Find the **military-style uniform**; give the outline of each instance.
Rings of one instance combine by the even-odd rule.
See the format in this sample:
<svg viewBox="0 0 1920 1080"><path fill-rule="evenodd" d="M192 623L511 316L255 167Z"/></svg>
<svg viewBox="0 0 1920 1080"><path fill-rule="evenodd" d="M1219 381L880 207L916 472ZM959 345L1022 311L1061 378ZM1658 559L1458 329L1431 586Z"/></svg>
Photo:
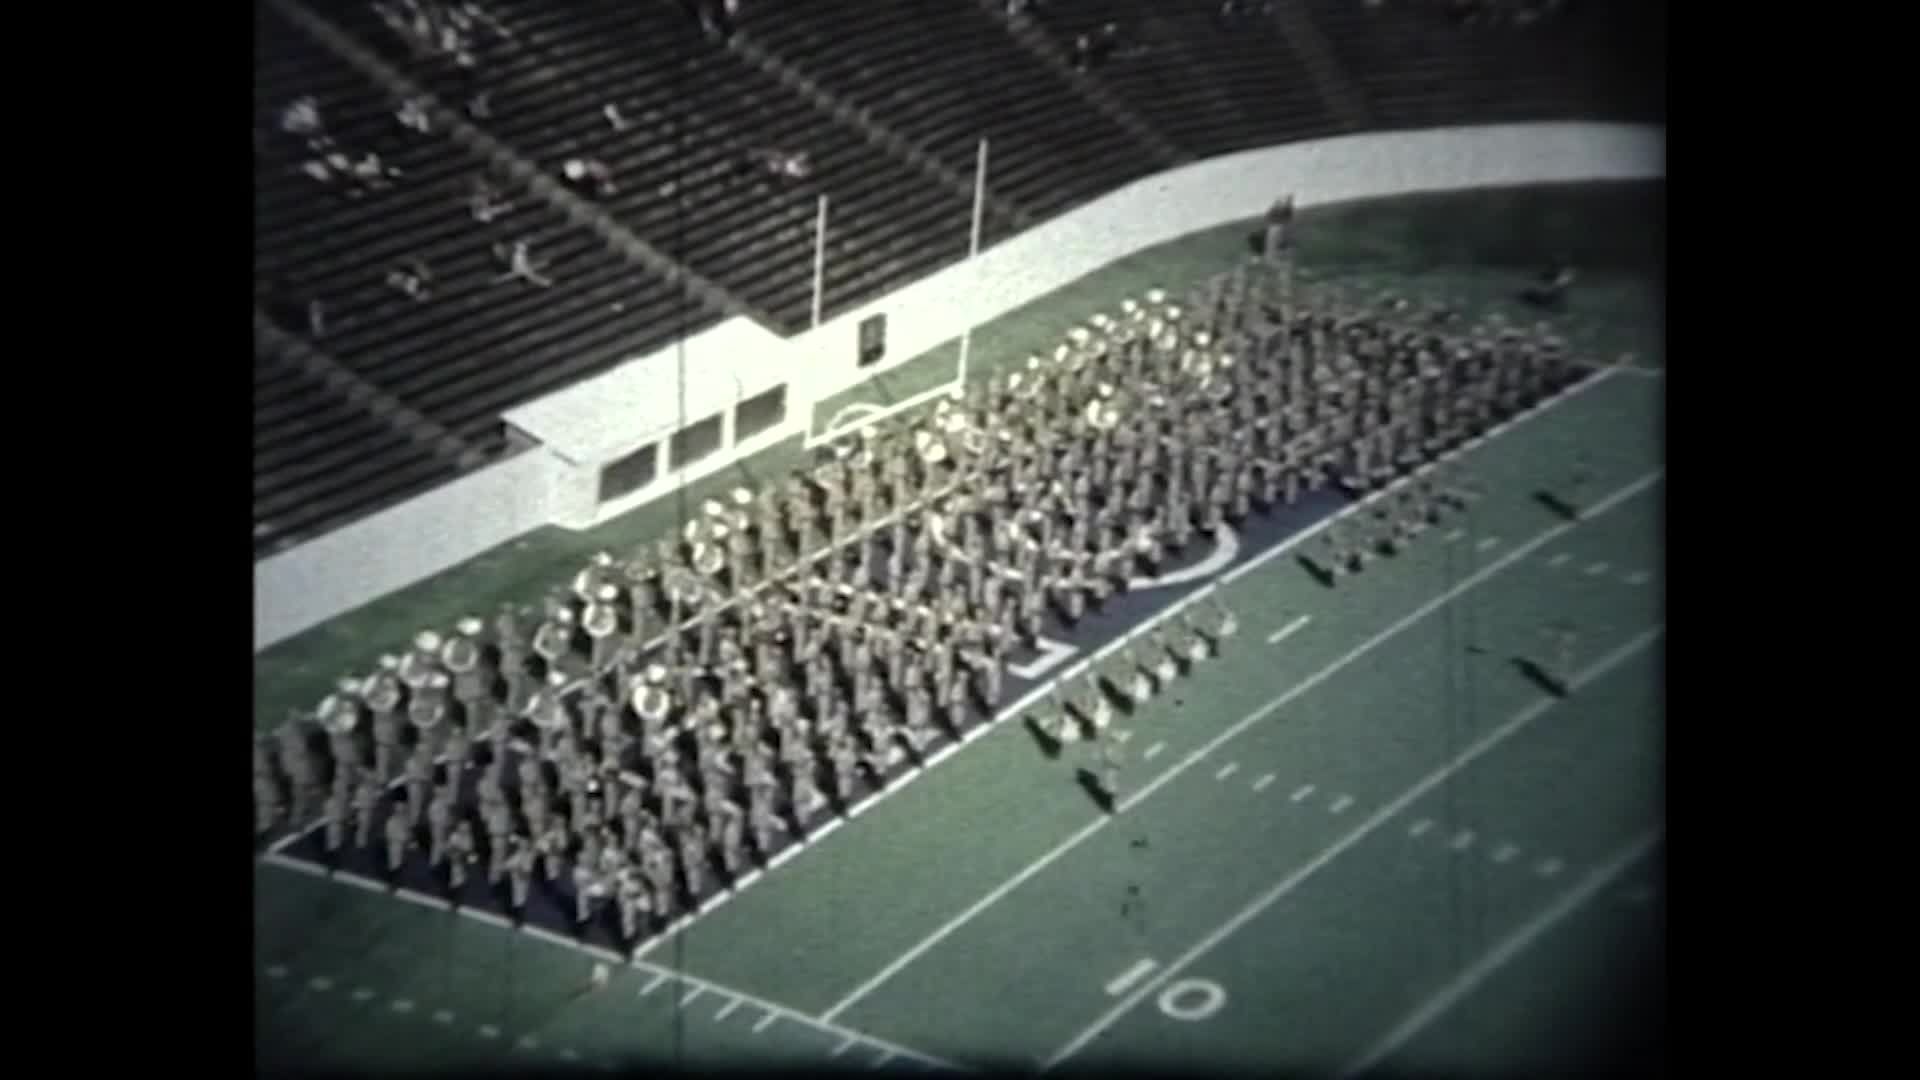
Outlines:
<svg viewBox="0 0 1920 1080"><path fill-rule="evenodd" d="M458 891L464 887L469 869L475 858L476 841L470 823L462 819L454 825L447 842L447 852L449 864L450 884L453 890Z"/></svg>
<svg viewBox="0 0 1920 1080"><path fill-rule="evenodd" d="M406 815L397 808L391 808L385 823L385 834L387 850L387 868L389 872L398 872L404 864L407 850L411 843L411 828Z"/></svg>
<svg viewBox="0 0 1920 1080"><path fill-rule="evenodd" d="M517 910L524 909L529 898L536 858L534 846L524 836L514 836L511 843L511 849L507 857L506 866L509 881L511 906Z"/></svg>

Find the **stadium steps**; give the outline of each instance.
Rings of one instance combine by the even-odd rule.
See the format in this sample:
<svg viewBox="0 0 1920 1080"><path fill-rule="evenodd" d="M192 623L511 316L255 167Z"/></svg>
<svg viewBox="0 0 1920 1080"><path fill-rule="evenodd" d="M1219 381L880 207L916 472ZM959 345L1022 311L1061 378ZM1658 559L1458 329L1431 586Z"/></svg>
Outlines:
<svg viewBox="0 0 1920 1080"><path fill-rule="evenodd" d="M1023 14L1009 18L1004 15L1004 5L992 0L976 0L976 4L987 19L1004 28L1015 41L1056 74L1074 93L1111 121L1126 131L1155 157L1163 168L1175 167L1191 160L1191 156L1163 136L1154 125L1144 120L1102 84L1102 80L1093 73L1079 70L1064 51Z"/></svg>
<svg viewBox="0 0 1920 1080"><path fill-rule="evenodd" d="M745 314L770 324L768 315L625 229L602 209L580 198L481 128L400 73L399 68L295 0L268 0L268 5L397 98L423 101L435 123L456 141L561 212L572 223L591 232L617 254L643 266L673 283L721 315ZM378 32L386 30L374 15L366 14L361 7L351 5L338 9L343 23ZM385 41L392 37L369 33L369 39ZM388 51L406 51L396 40Z"/></svg>
<svg viewBox="0 0 1920 1080"><path fill-rule="evenodd" d="M465 468L483 463L487 456L466 443L442 425L338 363L305 342L274 325L266 313L256 308L253 317L257 348L270 355L279 356L349 402L424 448Z"/></svg>
<svg viewBox="0 0 1920 1080"><path fill-rule="evenodd" d="M1299 59L1333 114L1351 131L1363 131L1373 126L1372 111L1361 91L1344 69L1308 10L1297 0L1273 0L1273 17L1284 40Z"/></svg>
<svg viewBox="0 0 1920 1080"><path fill-rule="evenodd" d="M991 139L989 186L1040 217L1054 215L1158 169L1161 164L1126 130L1078 97L1065 93L1055 72L1012 41L1004 28L967 3L909 3L898 0L818 0L805 4L744 5L738 25L757 42L836 96L870 110L875 122L906 135L962 175L974 169L980 137Z"/></svg>
<svg viewBox="0 0 1920 1080"><path fill-rule="evenodd" d="M1343 132L1293 53L1278 40L1272 22L1260 18L1222 21L1217 0L1085 0L1066 7L1041 7L1035 20L1057 42L1064 43L1113 22L1142 49L1138 53L1111 58L1098 72L1102 82L1126 99L1132 107L1196 156L1205 157Z"/></svg>
<svg viewBox="0 0 1920 1080"><path fill-rule="evenodd" d="M465 438L493 450L503 444L499 412L642 353L662 347L678 334L716 320L712 312L688 307L680 292L609 250L592 233L565 222L557 212L520 192L511 213L487 226L474 221L466 206L469 183L486 168L446 138L444 126L429 137L404 129L394 117L398 95L386 95L270 9L259 13L260 92L272 112L304 91L320 95L328 128L345 147L378 146L403 172L392 190L352 201L320 190L286 159L256 170L257 269L275 296L278 324L306 336L305 317L277 310L318 295L330 313L323 348L341 364ZM557 284L546 290L499 280L493 244L526 237ZM432 299L418 304L385 285L386 272L415 257L424 260L434 276Z"/></svg>
<svg viewBox="0 0 1920 1080"><path fill-rule="evenodd" d="M797 69L788 65L741 31L728 36L727 47L747 61L783 83L835 119L857 130L874 145L905 160L925 175L972 202L975 179L955 172L912 141L873 121L870 109L857 108L832 94ZM1019 231L1036 223L1033 215L1007 198L988 192L984 196L985 212L997 214L1006 219Z"/></svg>
<svg viewBox="0 0 1920 1080"><path fill-rule="evenodd" d="M254 554L263 556L424 491L458 475L451 463L345 402L292 365L266 351L256 342L254 365Z"/></svg>

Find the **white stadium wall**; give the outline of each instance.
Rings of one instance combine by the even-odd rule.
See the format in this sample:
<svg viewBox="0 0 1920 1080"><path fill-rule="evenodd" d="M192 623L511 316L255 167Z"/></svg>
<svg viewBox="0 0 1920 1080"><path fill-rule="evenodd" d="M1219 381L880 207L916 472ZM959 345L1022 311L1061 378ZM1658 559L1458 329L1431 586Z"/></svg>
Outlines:
<svg viewBox="0 0 1920 1080"><path fill-rule="evenodd" d="M255 647L258 651L548 523L577 529L605 520L806 429L816 400L835 394L1140 249L1262 214L1289 192L1299 207L1424 192L1556 182L1656 179L1664 176L1664 130L1639 126L1571 123L1490 126L1344 136L1225 155L1145 178L990 248L968 263L935 273L787 340L742 317L507 413L505 418L541 446L307 543L255 563ZM662 459L651 482L604 504L598 496L602 467L650 443L664 451L673 432L716 413L726 416L723 447L682 471ZM732 406L783 383L787 387L785 420L745 442L734 441ZM881 312L887 316L887 360L869 368L857 366L858 324Z"/></svg>

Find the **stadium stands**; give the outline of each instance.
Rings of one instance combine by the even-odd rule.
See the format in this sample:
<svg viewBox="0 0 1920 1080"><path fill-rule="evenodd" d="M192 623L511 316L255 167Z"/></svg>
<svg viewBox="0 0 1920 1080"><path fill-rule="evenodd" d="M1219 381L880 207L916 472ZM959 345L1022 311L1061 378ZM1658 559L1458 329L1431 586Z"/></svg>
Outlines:
<svg viewBox="0 0 1920 1080"><path fill-rule="evenodd" d="M256 449L320 446L323 462L355 428L370 461L392 452L394 467L332 473L328 500L303 506L303 537L444 475L466 456L505 449L501 412L709 327L725 312L742 311L785 334L810 323L816 196L830 196L824 315L851 309L964 256L977 140L992 140L986 243L1167 166L1169 148L1198 157L1352 130L1548 119L1644 119L1657 114L1658 78L1634 79L1621 106L1616 4L1574 5L1543 26L1464 28L1429 10L1337 0L1239 6L1256 14L1223 19L1216 0L1085 0L1041 5L1037 24L978 0L797 0L744 4L732 41L711 39L675 0L506 0L451 6L468 29L423 48L390 25L416 17L406 0L275 0L256 9L256 294L275 324L377 392L353 397L317 383L297 394L257 384ZM279 456L257 481L256 539L264 552L285 544L282 477L333 472ZM1138 46L1080 77L1062 66L1076 36L1113 22ZM806 175L782 178L751 162L757 151L807 154ZM571 162L605 167L607 179L556 195ZM457 443L432 450L394 417L412 415ZM310 126L287 130L287 109L311 97ZM297 9L325 21L326 34L286 16ZM476 211L476 184L486 184L488 213Z"/></svg>
<svg viewBox="0 0 1920 1080"><path fill-rule="evenodd" d="M1621 62L1628 51L1606 47L1625 26L1636 33L1642 4L1589 3L1564 12L1551 21L1528 27L1464 27L1442 11L1394 6L1369 7L1353 0L1302 0L1329 40L1340 63L1359 83L1372 106L1378 127L1388 129L1464 123L1499 123L1574 117L1636 121L1654 116L1658 90L1653 81Z"/></svg>
<svg viewBox="0 0 1920 1080"><path fill-rule="evenodd" d="M454 463L352 404L294 364L256 344L254 378L254 533L256 554L264 554L452 478L456 471Z"/></svg>
<svg viewBox="0 0 1920 1080"><path fill-rule="evenodd" d="M459 434L489 448L503 445L498 414L512 405L664 344L690 328L686 302L672 287L623 260L597 238L524 192L500 184L503 211L487 223L476 220L469 204L473 188L488 166L436 133L412 132L395 117L401 104L266 9L256 20L260 75L255 104L278 140L256 167L256 274L280 300L322 302L326 326L315 342L348 367ZM304 95L316 98L325 132L349 159L375 153L393 172L379 189L362 193L348 182L323 183L301 171L302 159L315 156L299 139L278 130L280 110ZM551 288L508 278L496 247L523 240ZM423 263L431 279L423 298L411 298L388 281L390 273ZM313 339L315 327L304 322L288 325L282 327Z"/></svg>
<svg viewBox="0 0 1920 1080"><path fill-rule="evenodd" d="M1037 20L1051 37L1070 48L1081 34L1098 41L1104 27L1113 26L1123 42L1096 71L1097 77L1120 93L1128 104L1188 151L1203 157L1287 141L1333 135L1344 129L1316 91L1310 77L1271 21L1223 21L1218 0L1093 0L1039 8Z"/></svg>
<svg viewBox="0 0 1920 1080"><path fill-rule="evenodd" d="M739 26L837 91L873 108L874 119L925 145L949 165L971 175L979 137L987 136L993 145L992 183L1002 195L1040 215L1054 214L1161 167L1145 149L1089 104L1067 92L1061 78L1013 42L1004 25L975 3L876 3L871 0L811 0L799 4L746 5Z"/></svg>

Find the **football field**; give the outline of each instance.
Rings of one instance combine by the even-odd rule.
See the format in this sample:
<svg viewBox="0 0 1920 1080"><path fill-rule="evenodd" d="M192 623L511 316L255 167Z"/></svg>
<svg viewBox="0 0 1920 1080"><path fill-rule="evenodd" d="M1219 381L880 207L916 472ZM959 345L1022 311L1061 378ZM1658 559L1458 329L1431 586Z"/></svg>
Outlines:
<svg viewBox="0 0 1920 1080"><path fill-rule="evenodd" d="M1245 556L1210 586L1241 618L1239 635L1147 705L1114 721L1127 735L1117 814L1091 803L1075 774L1094 762L1084 745L1051 756L1013 711L987 732L879 799L618 972L606 991L585 992L592 955L562 937L530 934L272 863L256 870L256 1011L261 1068L365 1073L480 1071L490 1066L831 1065L909 1069L1146 1067L1351 1072L1536 1072L1564 1066L1570 1038L1608 1038L1600 1017L1661 952L1663 838L1662 360L1644 326L1626 332L1589 308L1587 333L1635 338L1643 366L1606 370L1459 454L1485 495L1396 556L1327 587L1295 559L1325 521ZM1575 688L1558 697L1527 668L1551 659L1549 627L1576 631ZM1539 497L1566 492L1578 461L1591 473L1573 521ZM1369 284L1412 280L1406 266L1358 262L1346 271Z"/></svg>

